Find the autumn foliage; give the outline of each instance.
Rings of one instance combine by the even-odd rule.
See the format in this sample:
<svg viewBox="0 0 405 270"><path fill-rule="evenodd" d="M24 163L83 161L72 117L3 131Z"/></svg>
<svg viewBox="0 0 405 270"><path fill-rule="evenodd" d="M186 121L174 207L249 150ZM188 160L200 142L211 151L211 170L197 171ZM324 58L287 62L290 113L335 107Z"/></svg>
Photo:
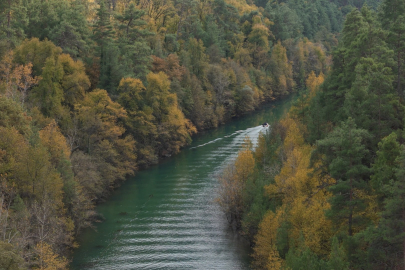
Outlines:
<svg viewBox="0 0 405 270"><path fill-rule="evenodd" d="M332 66L327 65L331 60L320 45L307 38L296 41L285 39L284 44L291 66L294 82L307 88L298 95L288 114L281 120L271 125L271 132L259 138L257 148L254 152L255 162L255 171L241 189L242 204L238 208L241 221L240 233L248 237L253 245L253 269L404 269L405 264L404 187L404 153L403 98L404 90L402 65L404 60L403 47L404 22L402 14L405 9L403 1L381 1L380 7L376 12L368 6L353 10L347 14L339 42L334 52ZM288 63L283 55L283 48L276 45L271 49L275 52L270 61L282 68L273 74L272 83L279 85L280 90L285 89L284 76L289 73ZM288 5L266 5L276 22L294 14ZM279 36L288 36L287 27L300 27L292 25L274 25L274 35ZM318 37L323 36L326 47L338 42L331 36L317 33ZM379 3L370 1L370 5L376 7ZM299 6L299 1L293 1Z"/></svg>
<svg viewBox="0 0 405 270"><path fill-rule="evenodd" d="M330 65L330 52L342 23L342 4L338 1L273 1L217 0L213 1L127 0L72 1L68 0L0 1L0 236L0 254L1 265L15 259L18 264L11 266L44 269L65 269L67 265L65 258L71 248L75 247L74 237L95 220L94 205L104 198L128 176L178 152L191 142L191 136L198 131L214 128L233 118L249 113L261 105L306 87L312 90L308 96L314 98ZM221 203L236 227L245 229L250 238L261 228L260 221L271 207L277 217L276 203L268 203L268 198L276 198L277 203L305 201L308 212L299 217L300 207L285 210L297 212L295 218L282 217L281 228L286 222L296 225L286 231L296 237L302 229L305 237L313 236L320 226L310 227L309 215L315 215L327 205L322 200L324 193L314 193L315 179L304 175L313 173L301 159L307 158L312 148L293 136L287 124L280 124L280 131L288 131L287 140L292 142L279 151L266 146L261 154L247 146L240 154L236 162L222 177L224 197ZM282 170L276 181L271 183L265 178L256 179L258 167L265 168L269 175L275 176ZM316 254L321 254L319 244L324 238L325 230L320 237L305 241ZM328 124L309 117L306 111L299 112L321 132ZM273 160L287 161L298 166L290 172L281 162L270 166ZM283 263L272 249L274 263ZM275 142L284 140L285 135L268 139ZM315 203L311 196L321 196L322 201ZM390 125L383 116L380 122L386 127ZM260 196L253 196L255 188L259 190ZM267 138L263 137L260 145L265 146ZM302 108L310 102L303 98ZM311 134L312 128L301 132ZM304 224L294 224L303 219Z"/></svg>

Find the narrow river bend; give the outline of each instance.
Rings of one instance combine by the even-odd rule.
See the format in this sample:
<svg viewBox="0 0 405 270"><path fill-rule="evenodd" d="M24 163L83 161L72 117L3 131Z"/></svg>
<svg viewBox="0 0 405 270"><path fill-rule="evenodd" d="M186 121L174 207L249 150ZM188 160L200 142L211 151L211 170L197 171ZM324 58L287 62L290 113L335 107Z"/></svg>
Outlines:
<svg viewBox="0 0 405 270"><path fill-rule="evenodd" d="M82 233L78 240L80 247L74 252L71 269L95 269L99 270L124 269L214 269L228 270L249 269L249 248L246 242L235 234L229 227L225 218L216 202L218 182L215 177L227 164L235 158L246 135L255 143L260 133L267 130L259 125L264 122L271 122L280 117L290 106L291 98L269 104L252 114L233 121L215 130L205 132L194 137L192 145L177 155L162 162L158 165L137 173L135 177L129 179L104 203L98 206L96 210L105 217L105 221L96 225L96 230L88 229Z"/></svg>

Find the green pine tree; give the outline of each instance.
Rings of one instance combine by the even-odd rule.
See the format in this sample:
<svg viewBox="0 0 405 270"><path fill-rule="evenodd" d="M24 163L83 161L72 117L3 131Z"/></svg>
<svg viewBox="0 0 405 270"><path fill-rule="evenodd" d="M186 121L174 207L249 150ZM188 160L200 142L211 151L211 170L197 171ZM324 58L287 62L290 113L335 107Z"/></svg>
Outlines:
<svg viewBox="0 0 405 270"><path fill-rule="evenodd" d="M106 2L104 0L100 1L100 6L97 10L96 19L95 25L94 23L93 38L97 44L96 50L100 58L99 87L103 88L109 91L112 91L112 82L111 78L114 73L114 63L111 63L111 61L116 61L117 55L118 57L116 47L114 43L114 36L115 32L112 26L110 19L110 13L107 6Z"/></svg>
<svg viewBox="0 0 405 270"><path fill-rule="evenodd" d="M145 12L136 8L134 4L130 4L128 8L121 14L117 14L115 17L118 22L117 26L118 32L118 46L120 50L120 61L125 71L122 77L127 76L139 78L145 80L151 60L150 56L151 50L147 43L145 38L153 34L150 32L141 28L147 23L142 18Z"/></svg>
<svg viewBox="0 0 405 270"><path fill-rule="evenodd" d="M328 167L329 173L337 182L329 188L333 195L330 201L331 209L327 211L327 216L333 220L339 229L346 229L349 236L353 236L353 228L364 224L364 219L356 214L365 209L364 200L358 196L357 190L366 190L366 185L364 180L370 170L363 162L368 152L364 144L366 139L369 138L369 134L366 130L357 128L353 118L349 118L346 122L342 122L340 126L336 127L326 138L317 142L317 150L325 155L325 162Z"/></svg>

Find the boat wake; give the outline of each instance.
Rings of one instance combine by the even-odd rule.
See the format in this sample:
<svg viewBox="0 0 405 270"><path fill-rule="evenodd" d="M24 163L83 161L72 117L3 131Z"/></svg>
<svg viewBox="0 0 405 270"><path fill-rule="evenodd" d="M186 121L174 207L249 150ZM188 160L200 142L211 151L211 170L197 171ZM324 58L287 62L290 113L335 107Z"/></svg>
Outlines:
<svg viewBox="0 0 405 270"><path fill-rule="evenodd" d="M189 148L191 149L200 148L198 147L203 147L203 146L211 144L223 139L224 138L218 138L216 139L203 144L193 147Z"/></svg>
<svg viewBox="0 0 405 270"><path fill-rule="evenodd" d="M269 128L268 126L264 127L261 124L260 126L252 127L245 130L239 130L232 133L223 137L217 138L213 140L203 144L193 147L189 149L194 149L202 147L211 144L215 143L221 140L230 138L234 137L233 139L237 141L240 141L240 139L244 140L245 137L248 137L252 142L255 147L257 145L257 141L260 133L266 133Z"/></svg>

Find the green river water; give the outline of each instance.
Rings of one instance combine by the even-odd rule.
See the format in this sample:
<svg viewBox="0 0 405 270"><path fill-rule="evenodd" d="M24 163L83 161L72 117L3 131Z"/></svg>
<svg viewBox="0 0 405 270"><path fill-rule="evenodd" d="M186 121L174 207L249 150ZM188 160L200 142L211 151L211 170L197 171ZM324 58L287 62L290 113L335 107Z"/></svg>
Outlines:
<svg viewBox="0 0 405 270"><path fill-rule="evenodd" d="M120 269L219 269L228 270L249 269L249 257L250 249L246 241L233 232L216 202L218 184L216 176L224 167L235 158L246 135L255 143L261 131L265 133L267 129L259 125L264 122L271 122L279 118L291 106L290 98L268 104L250 115L232 121L214 130L208 131L194 136L192 145L177 155L163 161L158 165L137 173L135 177L128 179L106 202L99 205L96 210L106 219L96 225L96 229L88 229L81 234L78 240L80 246L74 253L70 269L95 269L99 270Z"/></svg>

